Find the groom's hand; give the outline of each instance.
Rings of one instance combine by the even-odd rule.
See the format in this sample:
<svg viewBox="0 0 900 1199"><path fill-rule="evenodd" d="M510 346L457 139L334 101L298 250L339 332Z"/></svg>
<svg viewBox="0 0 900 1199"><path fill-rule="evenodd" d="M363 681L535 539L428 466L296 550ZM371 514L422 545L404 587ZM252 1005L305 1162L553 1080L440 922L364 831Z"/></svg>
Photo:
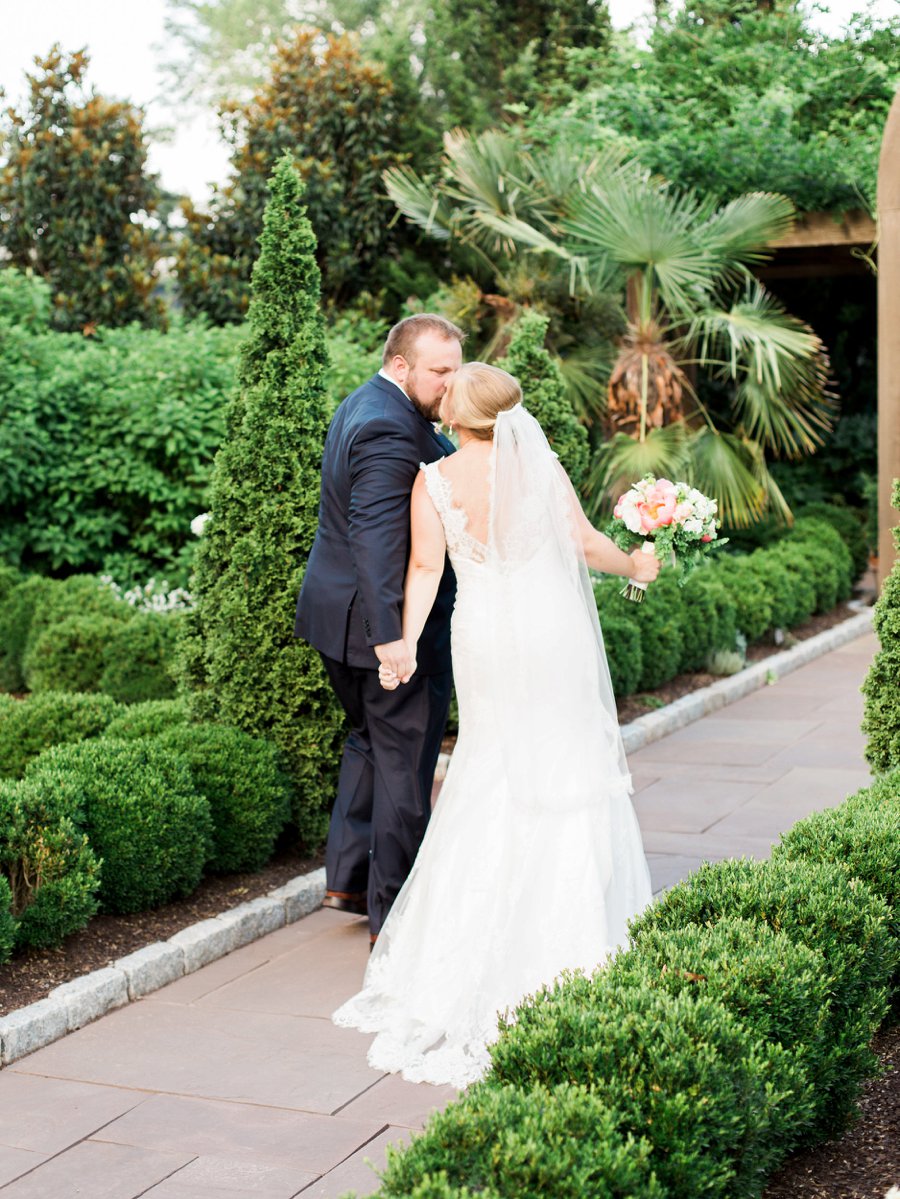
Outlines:
<svg viewBox="0 0 900 1199"><path fill-rule="evenodd" d="M386 689L393 689L401 682L406 683L415 671L416 665L415 655L403 639L394 642L375 646L374 651L380 662L379 677L382 684Z"/></svg>

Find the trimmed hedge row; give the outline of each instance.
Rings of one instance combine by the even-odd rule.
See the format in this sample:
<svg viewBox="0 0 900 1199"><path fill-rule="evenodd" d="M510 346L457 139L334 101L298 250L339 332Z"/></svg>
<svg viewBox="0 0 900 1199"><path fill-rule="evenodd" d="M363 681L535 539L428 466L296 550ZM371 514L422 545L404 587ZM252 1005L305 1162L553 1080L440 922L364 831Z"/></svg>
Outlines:
<svg viewBox="0 0 900 1199"><path fill-rule="evenodd" d="M112 591L92 575L74 575L62 581L39 576L7 578L8 588L0 603L0 687L8 691L41 691L102 692L125 704L175 696L174 650L183 614L139 610L116 598Z"/></svg>
<svg viewBox="0 0 900 1199"><path fill-rule="evenodd" d="M193 891L204 873L259 869L270 857L291 812L292 788L274 745L224 726L190 724L183 701L154 701L125 708L104 695L46 693L18 701L5 696L0 704L0 749L8 774L25 776L0 781L0 963L16 948L53 946L84 925L96 911L127 913L153 907Z"/></svg>
<svg viewBox="0 0 900 1199"><path fill-rule="evenodd" d="M488 1076L438 1116L405 1149L390 1149L380 1194L383 1198L456 1199L477 1195L500 1199L547 1194L584 1197L655 1196L754 1199L787 1153L838 1132L852 1119L862 1080L877 1070L869 1044L900 984L900 777L900 768L828 811L817 813L791 828L767 862L742 860L705 864L632 923L630 947L593 975L566 974L501 1019Z"/></svg>
<svg viewBox="0 0 900 1199"><path fill-rule="evenodd" d="M815 514L798 518L789 534L773 545L744 556L726 554L695 571L681 588L671 571L663 571L640 605L620 599L621 579L599 579L594 586L615 694L622 696L657 687L682 672L707 668L715 654L736 650L740 636L747 644L757 641L776 628L790 629L817 613L828 611L851 594L855 573L853 555L838 527L850 533L858 524L850 513L851 526L846 525L847 510L825 504L815 505ZM825 518L833 508L835 522Z"/></svg>

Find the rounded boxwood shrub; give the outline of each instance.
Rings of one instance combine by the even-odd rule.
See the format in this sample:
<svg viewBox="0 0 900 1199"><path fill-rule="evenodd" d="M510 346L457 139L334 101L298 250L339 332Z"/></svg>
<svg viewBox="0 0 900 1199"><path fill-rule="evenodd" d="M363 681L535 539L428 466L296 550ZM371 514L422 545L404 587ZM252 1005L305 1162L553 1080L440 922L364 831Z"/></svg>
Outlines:
<svg viewBox="0 0 900 1199"><path fill-rule="evenodd" d="M11 891L7 878L0 870L0 964L8 960L12 953L15 936L15 922L11 909Z"/></svg>
<svg viewBox="0 0 900 1199"><path fill-rule="evenodd" d="M103 651L103 667L99 682L100 689L122 703L132 703L173 698L175 694L174 661L180 622L176 613L160 613L147 611L135 614L129 622L112 632Z"/></svg>
<svg viewBox="0 0 900 1199"><path fill-rule="evenodd" d="M715 998L761 1040L778 1043L791 1052L804 1071L803 1084L792 1096L785 1096L780 1105L782 1137L788 1150L798 1143L820 1108L819 1075L828 1050L829 977L822 954L757 921L725 916L712 926L687 925L677 929L646 929L627 952L619 954L609 968L612 975L632 985L656 987L674 994Z"/></svg>
<svg viewBox="0 0 900 1199"><path fill-rule="evenodd" d="M535 1088L526 1091L511 1086L477 1087L430 1119L424 1132L403 1149L390 1150L379 1194L383 1199L407 1199L414 1194L439 1196L484 1195L516 1199L528 1196L547 1196L556 1199L627 1199L661 1199L666 1194L649 1165L651 1148L647 1140L636 1140L622 1130L622 1118L585 1087L562 1085L553 1089ZM428 1190L428 1180L440 1180L438 1190Z"/></svg>
<svg viewBox="0 0 900 1199"><path fill-rule="evenodd" d="M85 926L98 909L97 891L100 885L100 865L85 836L77 827L74 819L78 814L67 791L56 790L45 781L0 782L0 870L8 879L11 895L11 910L15 920L15 947L51 948L59 945L65 937Z"/></svg>
<svg viewBox="0 0 900 1199"><path fill-rule="evenodd" d="M128 913L150 908L191 892L199 883L211 843L212 823L207 800L196 790L187 763L149 738L123 742L105 737L48 750L27 769L26 777L37 787L59 789L82 814L80 818L92 848L102 860L101 903L104 912Z"/></svg>
<svg viewBox="0 0 900 1199"><path fill-rule="evenodd" d="M823 953L830 979L832 1001L828 1029L829 1057L820 1070L823 1104L813 1132L827 1135L842 1128L853 1111L862 1080L876 1071L877 1063L868 1043L887 1011L889 990L900 950L890 928L890 912L883 900L837 865L779 860L762 862L740 859L704 865L670 890L632 925L631 934L637 940L650 929L674 930L689 924L703 925L730 916L763 921L795 941Z"/></svg>
<svg viewBox="0 0 900 1199"><path fill-rule="evenodd" d="M806 551L807 547L802 541L794 542L788 538L763 553L789 578L792 588L793 609L788 627L792 627L805 621L816 611L818 598L816 568Z"/></svg>
<svg viewBox="0 0 900 1199"><path fill-rule="evenodd" d="M40 576L30 576L11 589L0 606L0 687L7 691L20 691L24 688L23 659L31 624L36 610L46 602L53 587L53 580Z"/></svg>
<svg viewBox="0 0 900 1199"><path fill-rule="evenodd" d="M52 745L78 741L101 733L121 709L111 697L97 694L46 691L0 707L0 777L21 778L29 761Z"/></svg>
<svg viewBox="0 0 900 1199"><path fill-rule="evenodd" d="M801 546L806 559L814 566L817 603L817 611L827 611L849 596L852 589L851 577L852 571L850 554L840 537L832 527L818 519L806 519L797 521L791 534L782 544L794 547Z"/></svg>
<svg viewBox="0 0 900 1199"><path fill-rule="evenodd" d="M112 739L129 739L158 734L172 727L190 723L189 705L185 697L175 699L153 700L132 704L118 710L120 714L113 719L107 727L106 736Z"/></svg>
<svg viewBox="0 0 900 1199"><path fill-rule="evenodd" d="M831 606L848 598L852 592L854 577L853 561L850 551L841 536L832 525L820 518L808 516L797 519L787 541L789 545L802 542L805 546L814 545L827 554L830 564L830 570L834 577L835 597Z"/></svg>
<svg viewBox="0 0 900 1199"><path fill-rule="evenodd" d="M26 684L32 692L49 691L89 692L98 690L103 668L104 647L120 627L120 622L113 618L96 615L70 616L43 631L26 652L22 668Z"/></svg>
<svg viewBox="0 0 900 1199"><path fill-rule="evenodd" d="M196 788L208 801L213 824L211 853L207 867L216 872L260 869L270 858L277 838L291 814L291 783L281 769L279 752L273 744L231 728L209 724L172 726L155 738L158 744L175 754L189 766Z"/></svg>
<svg viewBox="0 0 900 1199"><path fill-rule="evenodd" d="M771 628L787 629L804 619L804 596L810 603L805 615L811 614L815 601L814 588L802 588L799 595L796 580L793 574L785 570L783 562L774 556L774 548L756 551L749 560L753 571L766 589L771 599Z"/></svg>
<svg viewBox="0 0 900 1199"><path fill-rule="evenodd" d="M826 502L815 502L803 506L796 514L798 519L813 518L824 521L837 532L849 551L851 562L851 583L860 577L868 565L869 549L864 522L864 514L850 507Z"/></svg>
<svg viewBox="0 0 900 1199"><path fill-rule="evenodd" d="M900 764L900 560L894 565L884 584L874 611L874 627L880 643L862 688L865 699L864 714L862 727L868 738L865 756L875 772L885 772ZM891 501L900 510L900 480L896 480ZM895 543L900 550L900 526L893 533Z"/></svg>
<svg viewBox="0 0 900 1199"><path fill-rule="evenodd" d="M14 587L23 581L23 575L18 569L5 563L0 563L0 607L4 604L8 596Z"/></svg>
<svg viewBox="0 0 900 1199"><path fill-rule="evenodd" d="M509 1019L501 1020L501 1036L491 1048L492 1069L487 1081L525 1088L571 1082L583 1085L622 1116L622 1128L652 1144L649 1162L666 1194L732 1198L758 1195L762 1182L783 1156L778 1105L784 1095L794 1093L804 1085L803 1070L782 1047L761 1042L717 1001L625 984L602 969L592 977L573 974L521 1004Z"/></svg>
<svg viewBox="0 0 900 1199"><path fill-rule="evenodd" d="M127 604L116 598L110 589L92 574L80 574L71 576L63 580L52 580L50 588L35 612L30 625L25 646L25 655L45 631L71 617L100 616L126 622L133 616L134 610Z"/></svg>
<svg viewBox="0 0 900 1199"><path fill-rule="evenodd" d="M638 688L643 672L643 655L640 632L635 622L623 616L612 615L602 618L601 623L604 643L614 694L621 697L633 694Z"/></svg>
<svg viewBox="0 0 900 1199"><path fill-rule="evenodd" d="M891 910L891 924L898 947L898 968L894 978L895 991L900 985L900 770L893 777L893 786L884 790L892 795L893 802L872 801L869 789L858 792L838 807L814 813L797 823L784 835L773 851L772 859L799 862L824 862L838 866L854 878L861 879L873 893L882 897Z"/></svg>
<svg viewBox="0 0 900 1199"><path fill-rule="evenodd" d="M680 589L671 571L664 571L652 585L648 587L644 601L638 605L632 605L637 613L637 624L641 635L642 659L641 690L651 690L675 676L680 669L684 656L684 619L682 614Z"/></svg>
<svg viewBox="0 0 900 1199"><path fill-rule="evenodd" d="M683 641L683 653L680 670L690 671L703 669L711 654L721 650L734 650L737 636L736 607L728 592L717 580L713 570L701 569L689 576L675 601L683 615L681 626Z"/></svg>
<svg viewBox="0 0 900 1199"><path fill-rule="evenodd" d="M735 625L749 643L759 641L776 625L775 616L776 600L764 577L765 572L759 570L754 556L744 557L724 557L715 563L714 578L726 591L735 607Z"/></svg>

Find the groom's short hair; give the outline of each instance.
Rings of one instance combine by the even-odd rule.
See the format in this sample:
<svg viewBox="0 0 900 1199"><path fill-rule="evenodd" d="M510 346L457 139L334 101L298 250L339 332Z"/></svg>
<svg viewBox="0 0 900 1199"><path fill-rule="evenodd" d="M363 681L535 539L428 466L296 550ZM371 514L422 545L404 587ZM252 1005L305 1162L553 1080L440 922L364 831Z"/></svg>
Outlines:
<svg viewBox="0 0 900 1199"><path fill-rule="evenodd" d="M448 319L436 314L422 313L405 318L393 326L388 335L383 349L383 364L387 365L395 355L401 355L411 367L415 364L415 344L423 333L434 332L448 340L455 340L462 344L467 334Z"/></svg>

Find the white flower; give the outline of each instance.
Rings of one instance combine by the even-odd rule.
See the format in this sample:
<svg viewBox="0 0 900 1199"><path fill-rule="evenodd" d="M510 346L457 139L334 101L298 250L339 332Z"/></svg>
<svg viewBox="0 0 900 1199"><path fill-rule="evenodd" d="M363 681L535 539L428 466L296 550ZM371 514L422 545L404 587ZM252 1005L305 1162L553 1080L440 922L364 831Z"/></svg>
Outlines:
<svg viewBox="0 0 900 1199"><path fill-rule="evenodd" d="M697 517L692 517L684 522L683 527L685 532L698 535L702 535L703 529L703 521Z"/></svg>
<svg viewBox="0 0 900 1199"><path fill-rule="evenodd" d="M196 536L201 536L207 523L211 516L210 511L197 516L191 521L190 526L192 533Z"/></svg>

